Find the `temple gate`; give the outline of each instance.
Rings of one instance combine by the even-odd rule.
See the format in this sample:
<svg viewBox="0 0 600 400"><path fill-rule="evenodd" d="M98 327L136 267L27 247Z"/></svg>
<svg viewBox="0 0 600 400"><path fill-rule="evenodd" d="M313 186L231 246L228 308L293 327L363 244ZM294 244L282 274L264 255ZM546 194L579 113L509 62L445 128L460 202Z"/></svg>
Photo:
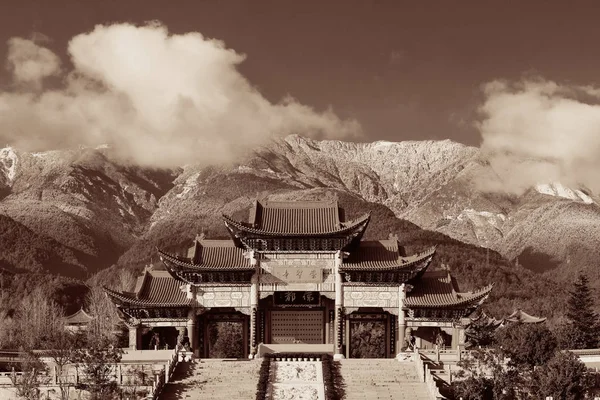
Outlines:
<svg viewBox="0 0 600 400"><path fill-rule="evenodd" d="M130 347L140 347L140 329L165 324L177 328L179 344L188 341L196 356L217 358L254 357L260 344L276 346L287 351L312 345L324 346L337 357L378 358L393 357L406 348L412 335L421 347L436 346L459 347L464 341L464 318L473 312L489 295L491 285L475 292L460 293L448 271L427 271L435 253L435 247L407 257L401 255L397 235L381 240L361 240L370 220L369 213L351 221L342 221L339 215L343 215L336 201L257 202L251 210L249 222L239 221L224 215L223 220L231 236L231 240L209 240L199 235L185 255L176 255L158 251L166 270L147 269L139 279L134 293L118 292L106 289L130 329Z"/></svg>

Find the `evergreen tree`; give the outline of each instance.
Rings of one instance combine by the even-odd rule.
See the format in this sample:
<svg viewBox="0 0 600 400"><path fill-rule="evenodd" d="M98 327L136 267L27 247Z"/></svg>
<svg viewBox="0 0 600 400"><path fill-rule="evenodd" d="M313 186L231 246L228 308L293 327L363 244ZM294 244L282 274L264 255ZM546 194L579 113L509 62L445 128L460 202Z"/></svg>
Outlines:
<svg viewBox="0 0 600 400"><path fill-rule="evenodd" d="M549 362L536 369L531 384L531 392L535 397L540 399L550 397L557 399L573 400L584 399L587 392L594 386L591 376L587 373L587 369L584 363L580 361L578 357L570 352L566 351L559 351Z"/></svg>
<svg viewBox="0 0 600 400"><path fill-rule="evenodd" d="M536 367L544 364L553 357L557 348L557 340L551 331L543 324L535 324L519 323L500 329L496 335L496 341L504 356L509 359L509 366L514 367L521 371L531 371Z"/></svg>
<svg viewBox="0 0 600 400"><path fill-rule="evenodd" d="M78 366L82 367L82 371L85 377L82 383L77 386L78 389L86 389L90 394L89 400L102 400L119 398L119 388L116 379L116 374L114 366L121 361L123 350L115 346L111 340L102 336L98 338L90 336L86 347L76 350L72 361Z"/></svg>
<svg viewBox="0 0 600 400"><path fill-rule="evenodd" d="M594 311L594 302L589 288L587 275L580 274L578 278L574 283L573 288L570 292L568 303L567 317L569 321L567 325L568 334L567 343L572 349L595 348L599 345L599 335L598 330L600 327L598 315Z"/></svg>

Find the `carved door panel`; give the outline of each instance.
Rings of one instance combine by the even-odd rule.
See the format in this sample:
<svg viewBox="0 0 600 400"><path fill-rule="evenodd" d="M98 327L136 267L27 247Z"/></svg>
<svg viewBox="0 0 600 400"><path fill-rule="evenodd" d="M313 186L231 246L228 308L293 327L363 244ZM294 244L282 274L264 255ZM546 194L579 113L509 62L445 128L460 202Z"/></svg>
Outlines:
<svg viewBox="0 0 600 400"><path fill-rule="evenodd" d="M271 311L271 343L276 344L293 343L320 344L324 343L324 310L286 310L282 311Z"/></svg>
<svg viewBox="0 0 600 400"><path fill-rule="evenodd" d="M221 315L207 316L204 326L205 357L212 358L245 358L247 344L246 323L243 316L234 314L230 315L225 314Z"/></svg>
<svg viewBox="0 0 600 400"><path fill-rule="evenodd" d="M349 357L354 358L387 358L386 346L387 342L387 331L386 333L387 321L384 319L351 319L349 322L350 333L349 331Z"/></svg>

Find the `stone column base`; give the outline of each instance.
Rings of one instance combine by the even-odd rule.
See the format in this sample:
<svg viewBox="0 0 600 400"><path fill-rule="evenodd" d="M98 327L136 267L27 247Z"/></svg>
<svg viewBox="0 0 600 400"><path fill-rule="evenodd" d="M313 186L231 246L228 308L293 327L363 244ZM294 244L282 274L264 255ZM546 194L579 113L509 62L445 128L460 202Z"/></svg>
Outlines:
<svg viewBox="0 0 600 400"><path fill-rule="evenodd" d="M346 358L345 357L343 354L334 354L333 356L333 360L336 361L342 360Z"/></svg>

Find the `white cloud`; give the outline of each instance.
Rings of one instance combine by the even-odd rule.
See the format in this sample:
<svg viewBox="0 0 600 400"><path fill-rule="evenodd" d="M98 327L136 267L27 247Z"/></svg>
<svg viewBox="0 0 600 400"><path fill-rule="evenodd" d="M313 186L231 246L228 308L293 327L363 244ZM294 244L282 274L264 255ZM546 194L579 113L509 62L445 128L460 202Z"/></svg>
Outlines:
<svg viewBox="0 0 600 400"><path fill-rule="evenodd" d="M118 151L120 158L143 165L165 167L179 166L188 163L217 163L230 161L257 145L265 143L272 137L295 133L314 137L345 138L361 135L358 122L340 120L332 111L318 112L288 97L275 105L263 97L237 70L237 65L244 61L245 56L225 47L224 42L205 38L199 32L171 36L163 25L155 24L140 27L124 24L97 27L91 32L76 36L70 41L68 49L75 69L67 75L64 89L39 92L0 92L0 139L22 148L37 150L68 146L109 144ZM15 48L14 64L15 79L34 81L55 73L56 69L38 68L36 73L16 75L29 63L49 66L50 51L27 40L27 52L20 52Z"/></svg>
<svg viewBox="0 0 600 400"><path fill-rule="evenodd" d="M493 190L503 190L515 193L521 193L538 183L561 182L566 185L585 186L597 193L600 189L600 181L597 177L600 162L600 90L593 87L561 85L551 81L538 80L513 83L495 81L484 85L485 102L480 108L483 118L478 126L482 136L482 149L498 178L486 177L481 183Z"/></svg>
<svg viewBox="0 0 600 400"><path fill-rule="evenodd" d="M39 89L44 78L54 75L57 75L60 71L60 60L53 52L48 49L38 46L34 41L20 38L12 38L7 42L8 46L7 67L12 73L16 84L30 85L33 89Z"/></svg>

